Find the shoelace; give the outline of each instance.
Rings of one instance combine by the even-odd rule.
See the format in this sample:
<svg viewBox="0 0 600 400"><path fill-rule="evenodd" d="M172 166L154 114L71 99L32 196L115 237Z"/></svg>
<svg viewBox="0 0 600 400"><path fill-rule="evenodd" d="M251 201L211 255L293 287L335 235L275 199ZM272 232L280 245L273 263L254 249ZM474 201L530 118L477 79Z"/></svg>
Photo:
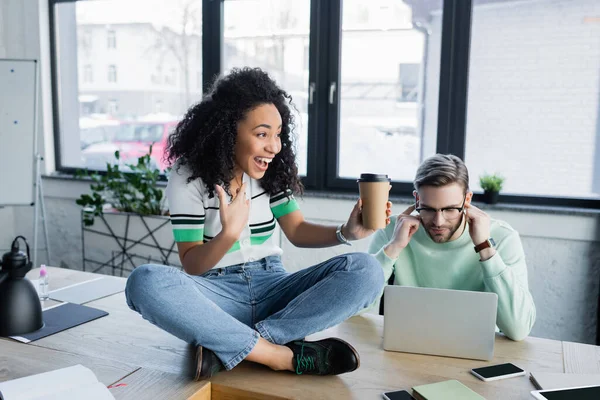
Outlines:
<svg viewBox="0 0 600 400"><path fill-rule="evenodd" d="M296 372L299 376L305 372L309 372L316 369L315 363L314 356L304 356L304 341L301 347L301 351L300 355L297 355L296 360Z"/></svg>

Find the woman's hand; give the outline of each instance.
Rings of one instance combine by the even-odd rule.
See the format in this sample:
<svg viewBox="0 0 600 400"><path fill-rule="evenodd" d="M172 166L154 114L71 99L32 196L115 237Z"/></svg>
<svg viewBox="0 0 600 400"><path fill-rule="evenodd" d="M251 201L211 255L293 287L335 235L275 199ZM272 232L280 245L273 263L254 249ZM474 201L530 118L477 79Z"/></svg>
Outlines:
<svg viewBox="0 0 600 400"><path fill-rule="evenodd" d="M244 182L241 187L237 190L236 194L231 203L227 202L225 190L219 185L215 185L215 189L217 193L220 205L219 207L220 219L222 226L222 234L235 239L238 240L242 232L247 225L249 216L250 206L250 201L246 199L246 183Z"/></svg>
<svg viewBox="0 0 600 400"><path fill-rule="evenodd" d="M365 238L369 236L375 232L376 230L364 228L362 221L362 200L359 198L352 211L346 224L342 228L342 234L349 240L357 240ZM391 209L392 203L388 201L386 205L386 225L390 223L390 216L392 212Z"/></svg>

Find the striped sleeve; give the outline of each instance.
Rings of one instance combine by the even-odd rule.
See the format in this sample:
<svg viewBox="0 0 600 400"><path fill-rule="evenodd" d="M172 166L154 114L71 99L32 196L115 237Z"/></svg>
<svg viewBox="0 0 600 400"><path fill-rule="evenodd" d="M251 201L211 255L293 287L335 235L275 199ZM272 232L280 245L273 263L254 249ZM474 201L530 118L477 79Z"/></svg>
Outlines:
<svg viewBox="0 0 600 400"><path fill-rule="evenodd" d="M196 242L203 241L204 237L205 212L203 203L202 186L200 178L187 184L187 177L190 175L186 168L182 167L178 169L174 167L170 175L166 191L169 207L171 224L173 231L174 238L176 242Z"/></svg>
<svg viewBox="0 0 600 400"><path fill-rule="evenodd" d="M270 207L273 214L277 219L294 211L299 210L299 206L297 202L293 196L292 191L288 189L270 197Z"/></svg>
<svg viewBox="0 0 600 400"><path fill-rule="evenodd" d="M204 235L204 223L205 219L204 215L184 214L171 214L171 223L175 241L178 242L192 242L203 241Z"/></svg>

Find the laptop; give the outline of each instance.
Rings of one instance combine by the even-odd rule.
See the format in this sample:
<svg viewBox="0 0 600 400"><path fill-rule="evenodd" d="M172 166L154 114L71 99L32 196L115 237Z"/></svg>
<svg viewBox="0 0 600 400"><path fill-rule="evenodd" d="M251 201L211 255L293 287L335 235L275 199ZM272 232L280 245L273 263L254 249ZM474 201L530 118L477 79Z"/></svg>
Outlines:
<svg viewBox="0 0 600 400"><path fill-rule="evenodd" d="M391 285L384 288L384 335L383 346L385 350L483 360L493 359L498 296L494 293L400 286Z"/></svg>

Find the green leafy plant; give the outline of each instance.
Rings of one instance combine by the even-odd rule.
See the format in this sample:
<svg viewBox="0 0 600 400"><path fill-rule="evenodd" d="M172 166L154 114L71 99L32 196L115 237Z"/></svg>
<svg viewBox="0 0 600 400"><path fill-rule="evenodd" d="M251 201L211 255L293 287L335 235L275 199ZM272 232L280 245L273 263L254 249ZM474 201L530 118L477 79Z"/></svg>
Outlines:
<svg viewBox="0 0 600 400"><path fill-rule="evenodd" d="M77 172L76 177L89 177L93 182L90 186L92 194L83 194L76 200L76 204L84 207L83 220L85 226L93 225L95 217L102 215L106 206L111 207L117 211L133 213L144 215L162 215L166 214L164 207L165 198L162 190L155 186L160 177L160 171L151 161L152 146L150 146L148 153L138 158L137 164L123 164L130 170L124 171L119 168L120 160L119 150L114 153L117 164L107 163L107 170L105 174L95 173L90 173L86 170Z"/></svg>
<svg viewBox="0 0 600 400"><path fill-rule="evenodd" d="M485 191L492 192L501 192L505 178L497 174L483 174L480 178L480 184L481 188Z"/></svg>

